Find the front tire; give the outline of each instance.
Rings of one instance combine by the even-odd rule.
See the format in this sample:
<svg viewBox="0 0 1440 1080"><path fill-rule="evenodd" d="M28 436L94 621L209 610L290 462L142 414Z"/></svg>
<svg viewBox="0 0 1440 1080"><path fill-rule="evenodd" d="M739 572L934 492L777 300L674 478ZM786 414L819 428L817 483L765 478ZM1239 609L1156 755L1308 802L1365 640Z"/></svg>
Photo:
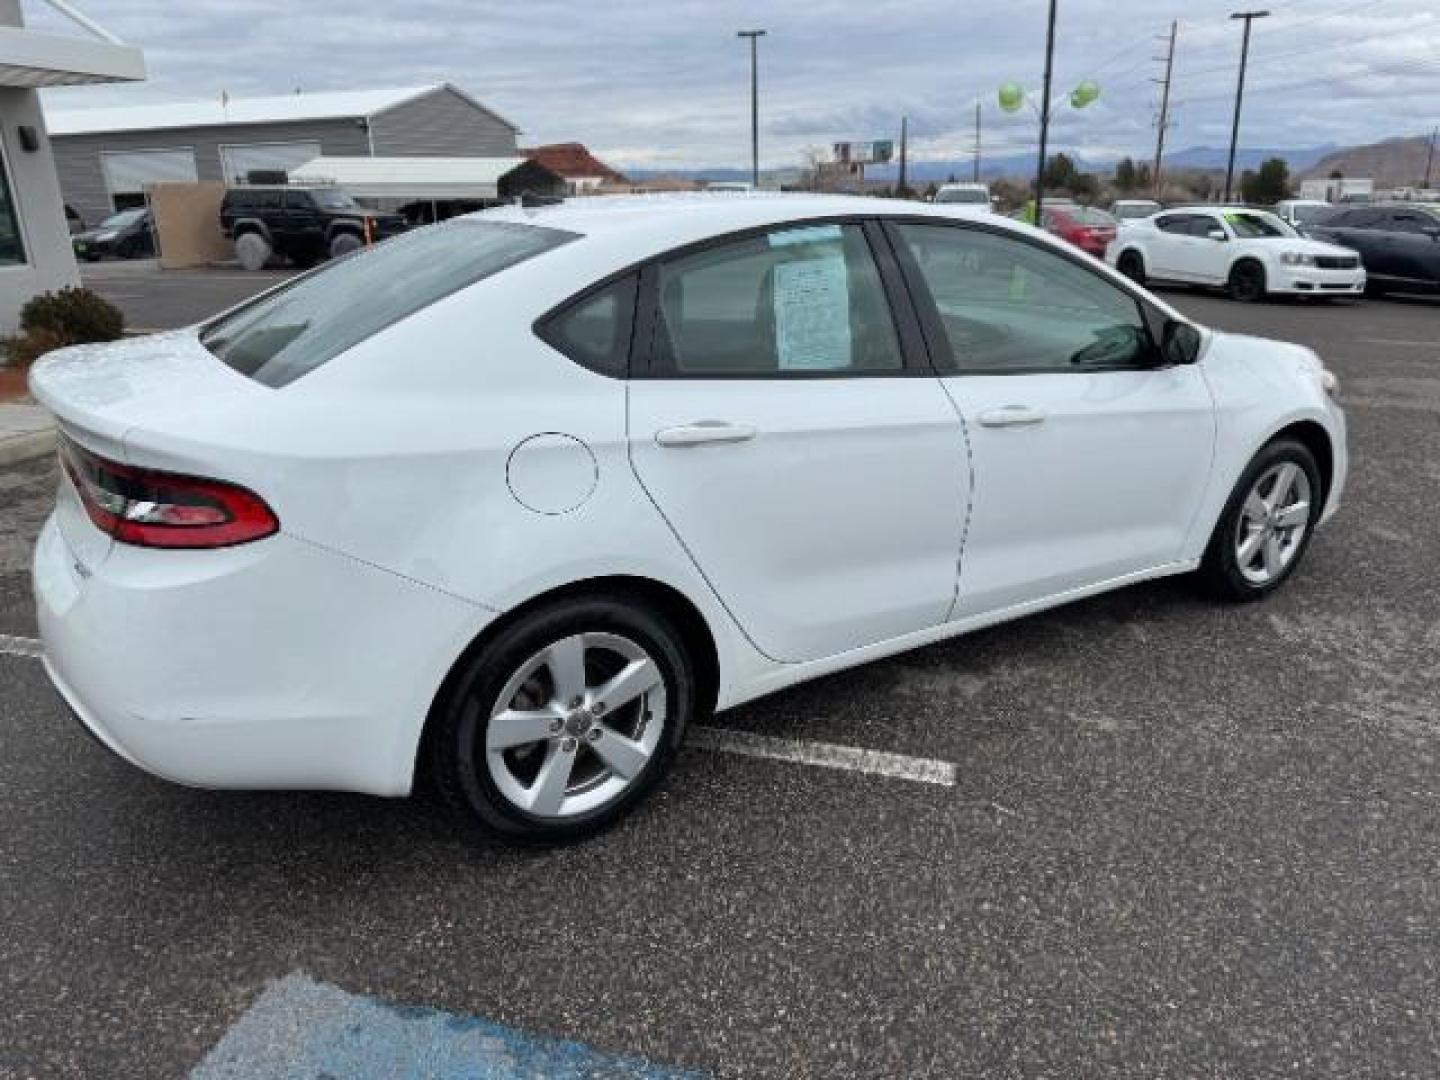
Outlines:
<svg viewBox="0 0 1440 1080"><path fill-rule="evenodd" d="M1255 261L1246 259L1239 262L1232 268L1228 283L1228 290L1231 297L1240 302L1251 303L1263 300L1267 293L1267 285L1264 267Z"/></svg>
<svg viewBox="0 0 1440 1080"><path fill-rule="evenodd" d="M263 269L269 261L273 253L271 246L264 236L256 232L246 232L237 237L234 242L234 249L237 260L245 270L253 272Z"/></svg>
<svg viewBox="0 0 1440 1080"><path fill-rule="evenodd" d="M683 639L666 617L615 594L567 598L523 616L466 660L432 720L431 767L436 786L449 806L468 824L487 833L525 842L555 843L582 839L613 824L646 796L667 772L696 706L696 679Z"/></svg>
<svg viewBox="0 0 1440 1080"><path fill-rule="evenodd" d="M1262 448L1239 479L1214 530L1199 570L1199 580L1211 594L1222 600L1245 602L1261 599L1277 589L1293 573L1305 553L1324 504L1321 473L1312 452L1303 443L1290 439L1279 439Z"/></svg>

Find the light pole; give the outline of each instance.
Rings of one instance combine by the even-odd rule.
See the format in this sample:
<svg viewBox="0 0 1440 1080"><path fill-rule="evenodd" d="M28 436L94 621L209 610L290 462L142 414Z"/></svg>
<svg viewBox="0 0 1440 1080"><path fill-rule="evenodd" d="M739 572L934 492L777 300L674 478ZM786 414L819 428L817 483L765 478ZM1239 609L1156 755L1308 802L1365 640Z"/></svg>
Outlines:
<svg viewBox="0 0 1440 1080"><path fill-rule="evenodd" d="M1057 10L1057 0L1049 0L1048 22L1041 108L1039 143L1039 156L1036 180L1034 226L1043 228L1043 185L1045 172L1053 65L1054 40Z"/></svg>
<svg viewBox="0 0 1440 1080"><path fill-rule="evenodd" d="M758 139L758 79L757 40L768 32L764 29L752 29L737 32L738 38L749 38L751 67L751 131L752 153L752 186L759 188Z"/></svg>
<svg viewBox="0 0 1440 1080"><path fill-rule="evenodd" d="M1241 57L1238 76L1233 120L1226 175L1224 200L1227 204L1231 198L1235 157L1246 73L1252 20L1269 16L1270 12L1265 10L1231 13L1231 20L1244 20Z"/></svg>

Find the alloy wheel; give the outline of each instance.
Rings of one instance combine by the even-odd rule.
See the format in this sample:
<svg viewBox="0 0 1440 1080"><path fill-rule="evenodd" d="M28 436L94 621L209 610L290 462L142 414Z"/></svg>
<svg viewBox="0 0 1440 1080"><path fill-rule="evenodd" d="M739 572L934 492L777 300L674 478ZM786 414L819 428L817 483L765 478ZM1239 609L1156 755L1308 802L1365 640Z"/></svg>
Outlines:
<svg viewBox="0 0 1440 1080"><path fill-rule="evenodd" d="M1242 505L1234 539L1236 565L1247 583L1262 587L1271 583L1284 574L1299 552L1310 524L1311 510L1311 484L1305 470L1293 461L1282 461L1264 472L1255 482Z"/></svg>
<svg viewBox="0 0 1440 1080"><path fill-rule="evenodd" d="M659 745L668 721L666 687L659 667L642 645L616 633L577 633L555 641L529 658L512 674L497 697L485 730L485 757L491 780L506 799L527 815L559 821L592 812L621 797L637 781Z"/></svg>

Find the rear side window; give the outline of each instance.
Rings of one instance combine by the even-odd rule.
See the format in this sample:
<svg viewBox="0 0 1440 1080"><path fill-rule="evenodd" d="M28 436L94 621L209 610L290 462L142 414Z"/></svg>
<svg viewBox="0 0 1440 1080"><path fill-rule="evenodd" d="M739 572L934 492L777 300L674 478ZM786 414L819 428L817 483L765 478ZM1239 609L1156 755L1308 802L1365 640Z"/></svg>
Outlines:
<svg viewBox="0 0 1440 1080"><path fill-rule="evenodd" d="M202 333L202 344L229 366L267 386L282 388L380 331L447 296L485 278L578 238L576 233L527 225L459 219L401 235L372 249L332 263L209 324Z"/></svg>
<svg viewBox="0 0 1440 1080"><path fill-rule="evenodd" d="M636 276L632 273L569 304L537 325L537 332L543 340L578 364L601 374L624 378L627 374L635 304Z"/></svg>

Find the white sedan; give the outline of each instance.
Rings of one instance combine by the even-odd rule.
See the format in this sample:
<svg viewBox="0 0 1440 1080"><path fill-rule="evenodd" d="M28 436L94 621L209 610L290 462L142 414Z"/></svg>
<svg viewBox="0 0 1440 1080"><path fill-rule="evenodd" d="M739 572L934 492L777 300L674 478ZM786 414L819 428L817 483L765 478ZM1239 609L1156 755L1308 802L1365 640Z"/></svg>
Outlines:
<svg viewBox="0 0 1440 1080"><path fill-rule="evenodd" d="M1366 277L1359 255L1350 249L1305 238L1274 214L1242 207L1193 207L1169 210L1128 224L1106 250L1106 261L1137 283L1160 281L1224 287L1238 301L1256 301L1269 295L1322 296L1358 296L1364 294Z"/></svg>
<svg viewBox="0 0 1440 1080"><path fill-rule="evenodd" d="M1136 581L1191 572L1222 598L1262 598L1293 574L1316 527L1336 509L1346 473L1345 423L1328 373L1308 348L1203 330L1119 275L1042 233L981 211L839 196L597 198L536 210L502 208L415 231L291 281L200 326L155 337L56 351L33 368L32 392L59 420L65 480L35 553L34 578L47 672L76 715L113 752L158 776L205 787L307 787L405 795L422 767L468 822L517 839L569 840L611 823L656 785L695 720L805 680Z"/></svg>

